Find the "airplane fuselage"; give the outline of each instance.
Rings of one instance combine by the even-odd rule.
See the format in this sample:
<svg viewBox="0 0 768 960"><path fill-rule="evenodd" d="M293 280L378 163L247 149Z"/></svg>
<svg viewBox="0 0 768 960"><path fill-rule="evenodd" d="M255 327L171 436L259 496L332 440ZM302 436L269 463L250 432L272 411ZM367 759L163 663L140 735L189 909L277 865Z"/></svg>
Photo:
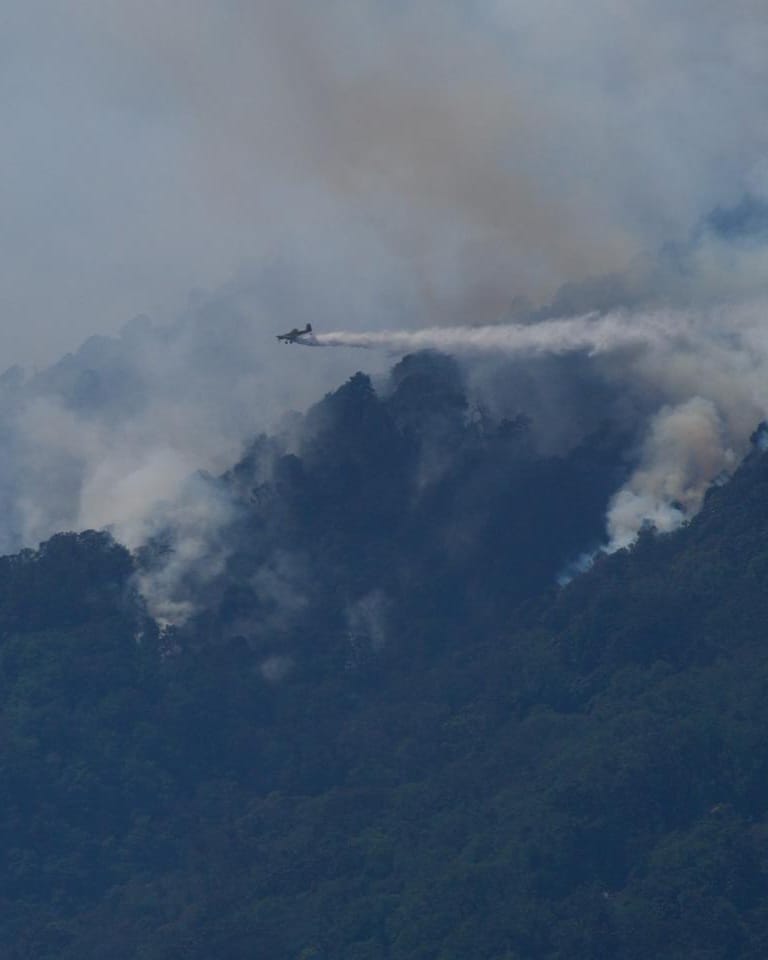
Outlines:
<svg viewBox="0 0 768 960"><path fill-rule="evenodd" d="M288 344L293 344L300 340L300 338L311 333L312 331L312 326L308 323L303 331L295 328L287 333L280 335L276 335L276 340L284 342Z"/></svg>

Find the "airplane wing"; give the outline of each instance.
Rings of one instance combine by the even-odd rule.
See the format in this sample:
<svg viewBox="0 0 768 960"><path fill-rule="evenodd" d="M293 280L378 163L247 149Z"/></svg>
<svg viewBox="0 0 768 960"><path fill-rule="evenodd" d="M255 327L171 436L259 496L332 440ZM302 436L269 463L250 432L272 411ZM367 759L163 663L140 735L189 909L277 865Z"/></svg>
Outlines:
<svg viewBox="0 0 768 960"><path fill-rule="evenodd" d="M307 324L305 330L294 329L286 333L287 334L276 335L276 339L291 344L301 342L302 338L306 336L312 337L312 329L311 324Z"/></svg>

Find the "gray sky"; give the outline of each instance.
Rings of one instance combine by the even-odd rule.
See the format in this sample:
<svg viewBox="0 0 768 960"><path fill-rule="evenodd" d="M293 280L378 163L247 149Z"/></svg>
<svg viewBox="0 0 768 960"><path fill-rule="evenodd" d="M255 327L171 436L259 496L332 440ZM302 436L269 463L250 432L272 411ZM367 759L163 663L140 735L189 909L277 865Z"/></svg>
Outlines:
<svg viewBox="0 0 768 960"><path fill-rule="evenodd" d="M196 289L215 290L237 272L277 260L335 326L371 327L495 321L515 295L546 300L561 283L623 268L637 253L685 236L707 210L765 188L768 19L762 2L641 1L624 5L595 0L499 0L406 4L368 0L234 0L219 4L194 0L6 0L0 15L0 309L0 366L50 362L94 332L113 332L137 313L172 319Z"/></svg>

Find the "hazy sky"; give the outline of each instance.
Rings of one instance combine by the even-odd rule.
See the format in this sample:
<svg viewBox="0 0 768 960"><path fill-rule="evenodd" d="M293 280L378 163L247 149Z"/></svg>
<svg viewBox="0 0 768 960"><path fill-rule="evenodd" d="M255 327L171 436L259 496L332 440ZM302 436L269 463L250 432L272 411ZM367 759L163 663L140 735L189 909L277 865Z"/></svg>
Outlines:
<svg viewBox="0 0 768 960"><path fill-rule="evenodd" d="M6 0L0 13L0 309L0 365L49 362L93 332L111 332L140 312L162 319L174 316L195 289L215 289L237 271L277 259L325 314L359 328L497 319L515 295L544 300L564 281L622 268L636 253L685 236L709 208L765 187L768 20L763 2L641 1L623 5L594 0L499 0L405 4L388 0L238 0L217 4L195 0Z"/></svg>
<svg viewBox="0 0 768 960"><path fill-rule="evenodd" d="M19 362L29 369L0 376L0 551L34 544L58 530L106 526L133 548L160 530L174 534L168 566L142 587L155 609L175 603L175 589L194 568L202 575L224 561L223 534L232 515L217 489L195 471L225 471L260 431L286 422L360 368L382 373L392 358L381 348L324 350L277 345L272 334L310 322L335 343L424 344L456 349L457 338L492 347L485 361L473 361L472 388L503 416L505 399L531 401L540 436L551 434L548 449L583 435L590 395L621 397L621 414L638 437L636 469L612 503L606 519L614 545L629 542L647 519L669 530L697 509L707 485L746 451L754 425L768 415L768 17L763 0L6 0L0 7L0 371ZM576 349L619 330L619 345L569 363L530 354L514 363L517 340L550 338L550 353ZM571 318L531 331L477 329L511 317L531 321L552 312ZM44 369L94 333L120 337L92 339L77 354ZM594 310L612 311L597 324L577 316Z"/></svg>

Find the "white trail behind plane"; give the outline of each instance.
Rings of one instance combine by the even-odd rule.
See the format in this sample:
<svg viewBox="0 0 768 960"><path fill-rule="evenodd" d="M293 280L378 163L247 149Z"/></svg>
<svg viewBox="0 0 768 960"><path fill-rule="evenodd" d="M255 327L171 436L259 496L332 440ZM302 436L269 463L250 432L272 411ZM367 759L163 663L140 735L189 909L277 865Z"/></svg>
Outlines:
<svg viewBox="0 0 768 960"><path fill-rule="evenodd" d="M432 327L419 330L389 330L366 332L338 331L316 334L304 345L324 347L383 348L399 353L423 349L436 349L448 352L500 352L512 354L561 354L584 351L591 355L626 349L660 346L669 341L685 339L690 325L683 314L662 313L635 315L617 312L603 315L591 314L573 318L548 320L532 324L507 324L480 326Z"/></svg>

